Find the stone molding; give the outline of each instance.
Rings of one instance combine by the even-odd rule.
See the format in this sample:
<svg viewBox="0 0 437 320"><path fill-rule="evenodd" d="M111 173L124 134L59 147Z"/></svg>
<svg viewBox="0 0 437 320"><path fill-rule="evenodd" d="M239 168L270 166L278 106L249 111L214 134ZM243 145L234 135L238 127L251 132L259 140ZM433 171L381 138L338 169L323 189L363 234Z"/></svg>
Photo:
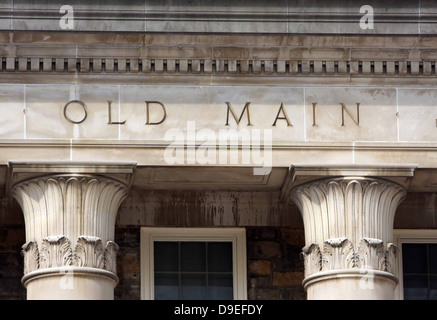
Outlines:
<svg viewBox="0 0 437 320"><path fill-rule="evenodd" d="M356 249L347 238L337 238L335 239L329 239L325 241L321 248L318 244L311 244L304 247L303 252L305 268L305 278L315 273L335 270L340 271L350 269L368 269L388 272L395 275L395 262L397 251L397 247L392 243L388 243L386 247L380 239L362 238L359 245Z"/></svg>
<svg viewBox="0 0 437 320"><path fill-rule="evenodd" d="M213 58L209 57L195 58L167 58L158 56L148 58L134 57L130 58L120 57L108 57L100 56L91 58L87 57L79 58L62 56L42 57L23 56L19 57L12 57L4 56L0 57L3 62L1 66L0 72L19 72L69 74L79 73L84 74L88 73L101 75L128 74L144 73L162 75L166 74L173 75L182 74L205 75L212 74L232 76L236 75L269 76L312 76L316 77L325 76L330 77L334 76L391 77L427 77L434 78L437 72L436 65L434 59L421 58L417 60L392 59L387 52L387 57L378 57L372 60L360 59L337 59L331 60L327 57L294 59L292 52L289 57L285 57L281 59L259 59ZM432 52L431 56L437 56L437 52Z"/></svg>
<svg viewBox="0 0 437 320"><path fill-rule="evenodd" d="M106 270L116 274L116 253L118 249L118 245L112 241L108 241L104 247L99 237L85 236L80 236L74 244L69 239L64 236L50 236L43 239L40 247L36 241L30 241L22 246L22 253L24 258L25 274L39 270L50 268L75 267L96 268Z"/></svg>
<svg viewBox="0 0 437 320"><path fill-rule="evenodd" d="M272 34L281 32L293 34L306 33L353 33L364 34L368 33L385 34L434 33L435 12L431 1L397 1L396 6L392 3L373 1L369 3L375 16L375 29L360 28L360 21L364 14L360 9L363 3L351 3L345 0L332 2L283 0L270 2L256 1L235 4L228 1L206 1L191 3L180 1L163 2L157 1L134 1L122 4L97 1L90 3L71 3L70 11L74 8L75 30L109 32L113 31L136 32L198 32L248 33L252 32ZM0 28L11 30L47 30L62 31L59 21L63 15L60 11L62 4L46 2L42 4L26 3L4 0L0 9Z"/></svg>
<svg viewBox="0 0 437 320"><path fill-rule="evenodd" d="M0 72L6 76L42 73L47 76L71 75L78 74L88 77L124 75L133 77L142 75L159 76L195 75L199 77L211 75L231 77L268 77L277 78L286 77L290 82L296 77L328 77L348 77L397 78L420 77L426 79L435 77L437 56L436 41L432 36L406 36L378 37L374 35L359 36L289 35L274 35L269 37L255 34L241 35L201 35L183 34L179 35L151 34L104 34L71 32L67 37L51 32L33 32L28 35L0 32L0 42L4 48L0 50L1 63Z"/></svg>

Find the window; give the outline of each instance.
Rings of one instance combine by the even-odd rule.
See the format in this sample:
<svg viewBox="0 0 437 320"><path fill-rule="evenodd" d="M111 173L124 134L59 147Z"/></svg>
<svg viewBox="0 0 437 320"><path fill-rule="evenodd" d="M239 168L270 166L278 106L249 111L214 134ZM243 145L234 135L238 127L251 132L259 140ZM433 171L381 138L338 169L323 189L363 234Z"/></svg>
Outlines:
<svg viewBox="0 0 437 320"><path fill-rule="evenodd" d="M402 263L403 267L403 274L404 300L437 300L437 244L423 243L402 243L402 253L403 259Z"/></svg>
<svg viewBox="0 0 437 320"><path fill-rule="evenodd" d="M237 228L203 228L199 229L183 228L141 228L141 257L142 299L189 300L211 300L246 299L247 295L246 278L246 254L245 229Z"/></svg>
<svg viewBox="0 0 437 320"><path fill-rule="evenodd" d="M437 300L437 230L395 230L395 239L400 250L399 254L397 274L399 281L397 296L399 299L412 300Z"/></svg>

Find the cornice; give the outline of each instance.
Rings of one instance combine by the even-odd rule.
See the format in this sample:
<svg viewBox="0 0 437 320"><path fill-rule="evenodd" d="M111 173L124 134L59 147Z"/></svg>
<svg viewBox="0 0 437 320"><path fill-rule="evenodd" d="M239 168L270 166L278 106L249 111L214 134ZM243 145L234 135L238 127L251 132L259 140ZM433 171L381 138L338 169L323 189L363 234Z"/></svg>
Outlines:
<svg viewBox="0 0 437 320"><path fill-rule="evenodd" d="M182 35L170 34L150 35L120 34L116 35L72 33L68 41L55 33L22 34L16 33L0 33L1 46L0 50L2 82L41 82L58 79L62 82L81 81L119 83L121 76L126 82L147 83L234 83L246 84L269 81L269 85L282 84L359 84L388 85L398 83L417 85L436 85L437 37L369 36L364 37L350 36L322 36L308 35L304 36L276 35L270 38L263 35L210 35Z"/></svg>
<svg viewBox="0 0 437 320"><path fill-rule="evenodd" d="M380 34L434 33L435 13L432 1L400 0L395 3L384 1L375 1L368 3L351 2L347 0L327 1L316 0L308 1L277 0L273 1L253 1L241 3L234 3L227 1L199 1L193 2L179 1L148 1L134 0L127 2L107 2L99 0L91 2L74 3L68 4L66 11L60 10L63 5L56 2L31 3L9 0L5 0L0 7L0 29L15 30L39 30L62 31L59 21L68 10L74 19L74 25L70 27L83 32L89 31L110 32L115 30L129 32L213 32L236 33L295 33L365 34L369 32ZM360 22L370 4L374 22L374 28L361 27Z"/></svg>

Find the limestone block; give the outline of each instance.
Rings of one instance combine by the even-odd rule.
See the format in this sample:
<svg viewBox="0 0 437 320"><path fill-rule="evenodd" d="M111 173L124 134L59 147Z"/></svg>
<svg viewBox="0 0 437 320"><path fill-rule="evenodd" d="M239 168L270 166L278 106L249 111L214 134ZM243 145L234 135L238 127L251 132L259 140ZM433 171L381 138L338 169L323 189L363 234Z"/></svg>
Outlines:
<svg viewBox="0 0 437 320"><path fill-rule="evenodd" d="M26 88L26 126L27 138L65 138L118 139L118 129L116 125L108 125L108 100L112 100L112 120L117 122L118 114L118 86L100 86L86 85L82 86L66 85L57 85L55 91L52 85L33 85ZM81 120L86 117L84 121L80 124L74 124L67 120L63 113L66 104L72 100L80 100L85 104L86 114L83 108L74 104L67 108L67 113L70 118L74 120Z"/></svg>
<svg viewBox="0 0 437 320"><path fill-rule="evenodd" d="M24 114L25 110L24 97L24 85L9 85L7 86L0 86L0 94L1 98L0 103L0 108L2 116L0 118L0 138L25 138Z"/></svg>
<svg viewBox="0 0 437 320"><path fill-rule="evenodd" d="M401 141L426 141L435 142L437 138L437 112L435 104L437 97L437 90L433 89L399 89L399 132Z"/></svg>
<svg viewBox="0 0 437 320"><path fill-rule="evenodd" d="M356 140L367 141L379 141L382 139L386 141L397 141L396 102L396 89L383 89L339 88L307 88L305 100L306 102L306 135L308 141L352 141ZM358 120L357 103L359 103L359 118ZM313 103L316 103L315 108ZM346 108L343 107L342 102ZM350 114L346 111L349 110Z"/></svg>

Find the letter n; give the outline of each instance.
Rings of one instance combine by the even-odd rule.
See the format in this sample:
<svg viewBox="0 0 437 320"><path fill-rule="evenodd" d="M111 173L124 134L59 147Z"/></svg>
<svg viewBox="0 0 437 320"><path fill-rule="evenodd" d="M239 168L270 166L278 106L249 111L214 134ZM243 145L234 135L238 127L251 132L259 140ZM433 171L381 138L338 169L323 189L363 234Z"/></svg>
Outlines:
<svg viewBox="0 0 437 320"><path fill-rule="evenodd" d="M357 115L355 118L352 113L347 107L344 103L341 102L340 104L342 107L342 122L341 126L342 126L346 125L343 123L345 122L344 118L344 114L345 110L346 112L350 117L356 124L358 127L359 125L360 113L359 111L360 103L356 103L357 107L356 106L357 111Z"/></svg>

